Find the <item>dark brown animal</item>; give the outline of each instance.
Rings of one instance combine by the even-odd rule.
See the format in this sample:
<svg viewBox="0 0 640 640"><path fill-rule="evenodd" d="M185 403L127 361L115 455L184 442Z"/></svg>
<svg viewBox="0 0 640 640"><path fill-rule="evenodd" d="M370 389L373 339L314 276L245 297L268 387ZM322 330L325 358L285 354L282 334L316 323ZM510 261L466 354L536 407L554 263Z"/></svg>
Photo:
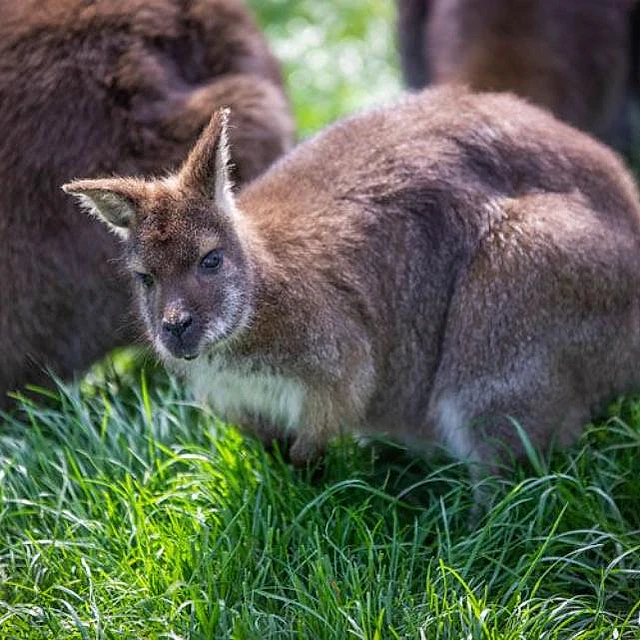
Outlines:
<svg viewBox="0 0 640 640"><path fill-rule="evenodd" d="M3 240L0 252L0 407L6 403L6 392L28 383L46 382L45 367L65 378L83 370L109 350L138 336L129 314L130 298L128 283L117 262L117 242L104 227L80 213L59 190L60 183L82 174L155 173L177 167L215 110L228 105L234 112L230 134L236 151L232 177L241 184L255 177L292 144L293 124L278 65L241 0L114 0L93 2L82 0L0 0L0 224Z"/></svg>
<svg viewBox="0 0 640 640"><path fill-rule="evenodd" d="M420 445L441 444L463 459L491 466L523 453L523 444L509 415L519 422L535 448L573 440L598 404L621 392L640 388L640 208L635 184L614 153L590 137L508 94L471 94L459 89L435 89L407 98L398 104L343 120L294 150L234 198L228 183L224 116L217 114L178 174L152 181L116 178L78 181L65 186L125 238L126 259L137 282L138 301L150 340L167 365L183 374L199 395L208 399L219 414L249 428L268 441L287 431L294 436L291 459L300 464L318 455L329 438L344 429L385 433Z"/></svg>
<svg viewBox="0 0 640 640"><path fill-rule="evenodd" d="M636 147L640 125L639 98L640 80L634 71L637 67L636 35L632 33L637 17L636 0L398 0L398 40L405 80L410 88L419 89L431 82L464 84L478 91L511 91L551 110L555 115L576 126L595 134L629 154Z"/></svg>

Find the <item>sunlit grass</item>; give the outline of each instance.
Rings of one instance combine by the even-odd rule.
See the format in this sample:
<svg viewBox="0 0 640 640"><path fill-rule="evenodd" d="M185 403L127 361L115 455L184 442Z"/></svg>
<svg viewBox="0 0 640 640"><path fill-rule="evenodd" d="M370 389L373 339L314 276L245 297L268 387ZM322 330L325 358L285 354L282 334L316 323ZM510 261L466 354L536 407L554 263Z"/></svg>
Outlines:
<svg viewBox="0 0 640 640"><path fill-rule="evenodd" d="M148 385L138 380L121 400L118 389L83 396L79 391L64 390L56 407L25 406L24 414L5 419L1 438L0 515L0 637L7 638L529 638L638 638L640 608L640 456L640 430L622 421L639 410L636 404L622 404L610 419L591 429L570 454L558 454L542 475L518 470L511 479L488 481L494 505L472 526L473 496L464 466L446 461L424 462L391 445L359 446L349 440L334 443L323 467L297 472L187 401L174 383Z"/></svg>

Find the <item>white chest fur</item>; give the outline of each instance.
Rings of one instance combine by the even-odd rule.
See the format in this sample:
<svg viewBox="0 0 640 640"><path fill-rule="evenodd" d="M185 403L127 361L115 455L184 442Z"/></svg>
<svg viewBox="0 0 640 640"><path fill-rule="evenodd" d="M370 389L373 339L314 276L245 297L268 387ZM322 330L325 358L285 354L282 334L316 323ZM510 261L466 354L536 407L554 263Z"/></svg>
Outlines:
<svg viewBox="0 0 640 640"><path fill-rule="evenodd" d="M197 398L210 404L214 412L223 419L240 419L244 416L254 416L263 418L275 426L289 430L294 430L300 427L305 390L302 384L295 379L270 373L229 366L222 357L215 357L210 361L197 362L188 368L187 377Z"/></svg>

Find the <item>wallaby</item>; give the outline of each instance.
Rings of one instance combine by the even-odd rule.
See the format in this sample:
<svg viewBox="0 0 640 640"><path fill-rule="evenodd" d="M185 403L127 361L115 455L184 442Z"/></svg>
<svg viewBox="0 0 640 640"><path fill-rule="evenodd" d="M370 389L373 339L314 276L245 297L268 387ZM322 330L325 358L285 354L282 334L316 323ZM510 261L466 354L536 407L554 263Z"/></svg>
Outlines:
<svg viewBox="0 0 640 640"><path fill-rule="evenodd" d="M494 468L524 452L514 419L536 447L570 443L598 405L618 393L640 388L640 208L635 184L613 151L541 110L507 94L473 94L458 88L441 88L409 96L397 104L350 117L298 146L235 196L230 189L226 116L217 112L178 173L154 180L115 178L78 180L64 186L122 237L149 339L168 366L181 373L218 414L258 434L267 441L291 434L290 460L301 465L321 453L328 438L344 429L373 434L383 432L414 443L444 445L457 457Z"/></svg>
<svg viewBox="0 0 640 640"><path fill-rule="evenodd" d="M0 252L0 407L8 405L7 392L28 383L47 383L46 368L65 379L83 370L113 347L136 340L141 332L132 321L130 288L117 260L119 253L116 239L102 226L79 212L59 190L60 183L84 174L153 173L177 168L216 108L233 108L230 136L234 146L233 177L239 185L255 177L292 144L293 122L277 63L241 0L111 0L103 3L80 0L0 0L0 227L4 236Z"/></svg>
<svg viewBox="0 0 640 640"><path fill-rule="evenodd" d="M634 72L637 67L637 45L632 40L632 31L637 20L637 0L398 0L398 42L404 75L409 88L419 89L430 83L460 83L479 91L511 91L549 109L557 116L574 125L594 134L628 154L636 150L640 120L640 80Z"/></svg>

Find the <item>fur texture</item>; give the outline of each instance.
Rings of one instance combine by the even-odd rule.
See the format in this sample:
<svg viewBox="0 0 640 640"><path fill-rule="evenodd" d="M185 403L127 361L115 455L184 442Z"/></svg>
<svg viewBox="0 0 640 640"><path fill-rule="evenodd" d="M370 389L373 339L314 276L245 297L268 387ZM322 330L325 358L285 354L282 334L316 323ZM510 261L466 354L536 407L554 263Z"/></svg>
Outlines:
<svg viewBox="0 0 640 640"><path fill-rule="evenodd" d="M638 8L635 0L458 0L398 0L398 41L404 75L408 86L415 89L422 88L430 82L463 84L480 91L511 91L549 109L557 116L574 125L597 135L626 153L635 152L638 141L637 129L640 122L640 79L637 75L637 36Z"/></svg>
<svg viewBox="0 0 640 640"><path fill-rule="evenodd" d="M614 153L588 136L508 94L472 94L458 88L428 90L394 105L341 121L291 152L229 202L217 196L210 177L197 187L198 177L221 171L223 116L216 115L180 172L167 181L85 180L66 185L65 190L87 198L99 191L129 201L136 215L122 225L130 268L142 274L137 296L149 336L168 365L177 370L224 415L269 440L292 430L291 460L302 463L317 455L330 437L344 429L386 433L413 443L442 445L461 458L493 467L524 451L511 417L521 424L535 448L571 442L599 403L640 385L640 211L635 184Z"/></svg>
<svg viewBox="0 0 640 640"><path fill-rule="evenodd" d="M28 383L45 383L44 367L65 378L83 370L113 347L137 339L141 333L130 314L130 281L120 262L117 242L102 225L79 212L60 191L60 184L79 175L125 173L154 174L177 167L215 110L227 105L234 110L229 134L234 146L233 181L242 185L259 174L292 143L293 123L277 63L241 0L111 0L97 3L80 0L0 0L0 215L3 240L0 250L0 354L0 407L6 403L6 392Z"/></svg>

